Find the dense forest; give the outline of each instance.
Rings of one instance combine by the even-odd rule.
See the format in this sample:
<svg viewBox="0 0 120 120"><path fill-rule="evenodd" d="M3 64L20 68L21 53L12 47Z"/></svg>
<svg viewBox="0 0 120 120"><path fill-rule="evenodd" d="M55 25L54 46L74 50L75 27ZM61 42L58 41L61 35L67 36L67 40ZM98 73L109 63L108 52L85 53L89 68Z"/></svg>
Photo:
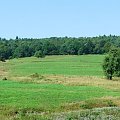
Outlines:
<svg viewBox="0 0 120 120"><path fill-rule="evenodd" d="M120 47L120 36L110 35L109 36L103 35L104 36L92 37L81 37L77 38L69 37L58 37L44 38L38 39L18 38L18 36L14 39L7 40L7 39L0 38L0 60L4 61L6 59L19 58L23 57L27 57L34 56L37 51L41 51L46 55L74 55L93 54L102 54L107 53L110 49L112 47Z"/></svg>

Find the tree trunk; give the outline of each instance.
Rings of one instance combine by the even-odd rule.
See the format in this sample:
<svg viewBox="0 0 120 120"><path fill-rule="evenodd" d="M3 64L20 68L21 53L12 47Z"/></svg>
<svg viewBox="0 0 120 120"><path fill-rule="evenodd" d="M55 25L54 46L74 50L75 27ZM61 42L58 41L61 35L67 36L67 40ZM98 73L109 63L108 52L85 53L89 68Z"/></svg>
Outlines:
<svg viewBox="0 0 120 120"><path fill-rule="evenodd" d="M112 80L112 75L108 78L111 80Z"/></svg>

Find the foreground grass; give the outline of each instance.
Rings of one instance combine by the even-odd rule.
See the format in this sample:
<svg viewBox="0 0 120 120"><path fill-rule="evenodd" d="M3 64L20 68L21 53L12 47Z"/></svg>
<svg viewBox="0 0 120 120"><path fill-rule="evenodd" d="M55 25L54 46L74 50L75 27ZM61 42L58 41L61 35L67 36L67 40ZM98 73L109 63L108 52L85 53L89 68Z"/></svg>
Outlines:
<svg viewBox="0 0 120 120"><path fill-rule="evenodd" d="M120 120L120 108L114 107L109 107L105 108L97 108L89 110L83 111L76 111L67 113L63 113L59 114L53 116L52 119L57 120L61 119L64 120Z"/></svg>
<svg viewBox="0 0 120 120"><path fill-rule="evenodd" d="M100 87L86 86L67 86L60 84L42 84L28 83L9 81L0 81L0 90L2 91L0 94L0 113L1 113L0 117L7 116L13 117L18 116L27 116L28 112L30 114L36 113L39 118L43 114L51 114L49 113L68 111L83 109L89 109L97 107L102 107L119 106L119 104L117 104L113 101L109 99L103 99L103 98L111 96L112 97L116 97L115 101L118 100L119 102L119 91L114 91L106 89ZM100 100L96 98L101 98Z"/></svg>
<svg viewBox="0 0 120 120"><path fill-rule="evenodd" d="M0 88L2 92L0 94L0 101L1 105L15 106L22 107L22 106L27 107L34 107L43 108L43 111L51 110L51 108L55 108L64 103L71 102L77 102L85 100L96 97L111 96L119 96L119 92L117 91L112 91L98 87L88 86L68 86L53 84L39 84L25 83L21 83L9 81L0 81Z"/></svg>

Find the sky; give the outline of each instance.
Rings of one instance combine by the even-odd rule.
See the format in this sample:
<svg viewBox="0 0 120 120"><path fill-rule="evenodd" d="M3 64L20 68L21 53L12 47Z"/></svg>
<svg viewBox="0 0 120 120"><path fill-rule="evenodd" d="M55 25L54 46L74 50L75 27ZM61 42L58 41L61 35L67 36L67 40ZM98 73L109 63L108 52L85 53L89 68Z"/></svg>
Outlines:
<svg viewBox="0 0 120 120"><path fill-rule="evenodd" d="M66 36L71 37L89 37L103 35L111 35L109 34L116 35L120 35L120 0L0 0L0 37L9 39L18 36L21 38L36 38L57 37L62 37Z"/></svg>

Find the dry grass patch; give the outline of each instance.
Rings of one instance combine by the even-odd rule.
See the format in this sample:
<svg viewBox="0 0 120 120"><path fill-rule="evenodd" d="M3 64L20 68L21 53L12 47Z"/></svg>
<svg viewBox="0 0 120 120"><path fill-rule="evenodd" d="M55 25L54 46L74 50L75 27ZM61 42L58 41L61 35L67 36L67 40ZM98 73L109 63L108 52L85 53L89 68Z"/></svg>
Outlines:
<svg viewBox="0 0 120 120"><path fill-rule="evenodd" d="M91 76L71 76L55 75L42 75L35 73L32 74L28 76L14 76L10 75L5 71L1 71L0 69L0 78L6 77L7 78L10 80L24 82L42 83L51 83L60 84L72 86L92 86L101 87L109 89L116 91L120 91L120 78L115 78L112 80L108 80L104 78L97 77Z"/></svg>
<svg viewBox="0 0 120 120"><path fill-rule="evenodd" d="M47 78L45 77L47 76L40 75L36 73L35 73L33 74L32 74L28 76L8 76L9 80L20 82L25 82L38 83L52 83L52 80Z"/></svg>
<svg viewBox="0 0 120 120"><path fill-rule="evenodd" d="M62 111L66 111L64 112L69 111L79 110L90 109L96 108L111 107L120 107L120 97L103 97L101 98L95 98L84 101L72 103L68 103L61 105L59 109Z"/></svg>
<svg viewBox="0 0 120 120"><path fill-rule="evenodd" d="M50 83L61 84L73 86L92 86L101 87L109 89L116 91L119 91L120 89L120 78L116 78L112 80L108 80L104 78L97 77L85 76L79 77L81 76L70 76L54 75L43 75L35 74L34 72L34 74L27 76L22 77L18 76L20 77L16 76L8 76L9 79L16 81L26 82L41 83Z"/></svg>
<svg viewBox="0 0 120 120"><path fill-rule="evenodd" d="M116 90L120 90L120 78L116 78L112 80L108 80L104 78L97 77L85 76L84 77L82 76L83 77L77 76L56 76L52 75L54 76L46 76L46 78L52 79L52 81L56 82L56 83L68 85L81 86L90 86L103 87L109 89Z"/></svg>

